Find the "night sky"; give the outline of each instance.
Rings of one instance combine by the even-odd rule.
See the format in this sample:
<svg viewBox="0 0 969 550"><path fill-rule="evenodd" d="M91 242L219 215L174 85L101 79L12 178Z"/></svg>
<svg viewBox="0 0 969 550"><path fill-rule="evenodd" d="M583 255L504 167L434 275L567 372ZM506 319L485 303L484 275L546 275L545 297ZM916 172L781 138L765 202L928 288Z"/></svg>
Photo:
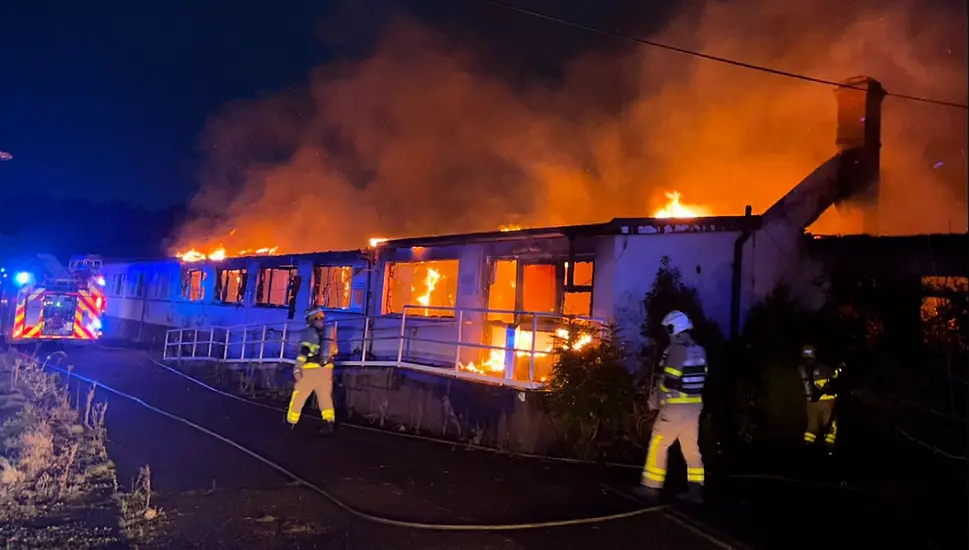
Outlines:
<svg viewBox="0 0 969 550"><path fill-rule="evenodd" d="M248 0L175 1L149 4L107 0L91 3L61 1L7 2L0 12L0 149L14 154L14 160L0 165L0 192L4 195L42 194L67 198L115 199L151 209L184 203L197 188L196 172L200 161L196 140L208 117L220 106L236 98L255 97L302 84L313 66L340 56L352 56L372 43L385 22L402 12L451 34L468 36L469 41L490 43L498 56L506 59L502 71L555 71L556 62L582 49L603 46L601 38L513 14L477 0L392 2L380 0L291 0L282 5ZM518 4L547 10L599 24L622 21L624 27L645 12L649 3L601 5L594 11L582 8L583 2L532 1Z"/></svg>

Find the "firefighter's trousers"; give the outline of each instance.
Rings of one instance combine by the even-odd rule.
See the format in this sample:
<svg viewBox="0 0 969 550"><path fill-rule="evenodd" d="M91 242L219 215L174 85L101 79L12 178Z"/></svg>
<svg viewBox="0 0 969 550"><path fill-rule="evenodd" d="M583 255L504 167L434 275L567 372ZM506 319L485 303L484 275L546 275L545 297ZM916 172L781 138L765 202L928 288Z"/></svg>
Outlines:
<svg viewBox="0 0 969 550"><path fill-rule="evenodd" d="M295 383L287 413L287 421L291 424L295 424L299 421L302 409L310 394L315 393L318 404L321 410L323 420L329 422L335 421L335 411L332 397L333 385L333 365L321 366L308 363L301 368L302 375Z"/></svg>
<svg viewBox="0 0 969 550"><path fill-rule="evenodd" d="M689 485L704 485L704 467L698 443L700 417L702 410L702 403L677 404L672 403L663 406L655 423L649 445L646 462L642 473L641 484L653 488L662 488L666 479L669 447L678 439L687 468L687 480Z"/></svg>
<svg viewBox="0 0 969 550"><path fill-rule="evenodd" d="M837 433L837 420L834 416L834 411L835 399L823 399L817 402L811 402L807 404L807 426L804 435L804 441L808 444L814 444L822 430L825 434L824 441L826 445L831 446L835 444Z"/></svg>

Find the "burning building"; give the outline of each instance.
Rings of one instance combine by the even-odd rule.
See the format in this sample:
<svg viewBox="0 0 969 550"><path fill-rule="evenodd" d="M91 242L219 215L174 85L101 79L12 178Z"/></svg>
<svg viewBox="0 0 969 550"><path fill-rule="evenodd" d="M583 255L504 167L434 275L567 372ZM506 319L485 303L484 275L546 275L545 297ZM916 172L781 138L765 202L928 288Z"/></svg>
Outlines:
<svg viewBox="0 0 969 550"><path fill-rule="evenodd" d="M171 260L105 264L110 299L106 332L162 338L165 330L182 327L276 326L299 321L299 312L311 305L324 306L340 326L341 352L349 358L361 353L373 360L410 364L524 385L538 385L549 375L551 351L577 322L580 330L569 345L584 345L594 337L602 320L616 320L625 338L636 343L643 314L642 302L661 258L665 255L697 292L706 311L725 333L736 335L746 311L782 280L808 303L822 294L813 281L814 264L807 252L805 230L835 203L854 202L871 213L877 203L879 154L880 102L885 93L878 82L864 78L848 81L837 93L839 121L836 153L761 215L713 216L702 208L681 203L680 194L668 193L669 204L649 218L619 218L604 223L537 228L503 227L493 232L398 239L375 238L361 250L280 255L272 248L228 252L222 247L207 251L190 250Z"/></svg>

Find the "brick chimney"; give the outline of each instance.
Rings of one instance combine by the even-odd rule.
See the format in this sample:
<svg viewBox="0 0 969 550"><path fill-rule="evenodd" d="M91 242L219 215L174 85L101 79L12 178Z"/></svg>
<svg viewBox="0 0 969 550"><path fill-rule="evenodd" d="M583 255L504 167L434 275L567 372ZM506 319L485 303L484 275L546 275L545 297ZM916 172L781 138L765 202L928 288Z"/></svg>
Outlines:
<svg viewBox="0 0 969 550"><path fill-rule="evenodd" d="M880 82L868 77L861 76L846 80L835 92L838 107L836 144L841 153L842 160L838 173L839 201L861 209L864 219L864 233L878 235L878 211L881 121L882 117L881 105L886 93Z"/></svg>

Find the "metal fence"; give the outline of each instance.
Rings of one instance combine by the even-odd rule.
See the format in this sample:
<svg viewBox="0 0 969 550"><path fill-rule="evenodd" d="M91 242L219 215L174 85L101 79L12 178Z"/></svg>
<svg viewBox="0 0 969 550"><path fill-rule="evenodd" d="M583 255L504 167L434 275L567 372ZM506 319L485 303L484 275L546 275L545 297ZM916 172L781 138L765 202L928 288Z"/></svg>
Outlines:
<svg viewBox="0 0 969 550"><path fill-rule="evenodd" d="M603 323L597 319L548 313L464 308L406 306L401 314L372 317L360 316L326 320L325 329L337 345L336 364L350 366L395 366L489 383L535 388L543 386L551 374L555 349L569 346L576 348L593 344L602 335ZM294 363L298 352L298 343L305 324L297 322L222 327L195 327L168 330L164 346L165 360L212 360L228 363Z"/></svg>

